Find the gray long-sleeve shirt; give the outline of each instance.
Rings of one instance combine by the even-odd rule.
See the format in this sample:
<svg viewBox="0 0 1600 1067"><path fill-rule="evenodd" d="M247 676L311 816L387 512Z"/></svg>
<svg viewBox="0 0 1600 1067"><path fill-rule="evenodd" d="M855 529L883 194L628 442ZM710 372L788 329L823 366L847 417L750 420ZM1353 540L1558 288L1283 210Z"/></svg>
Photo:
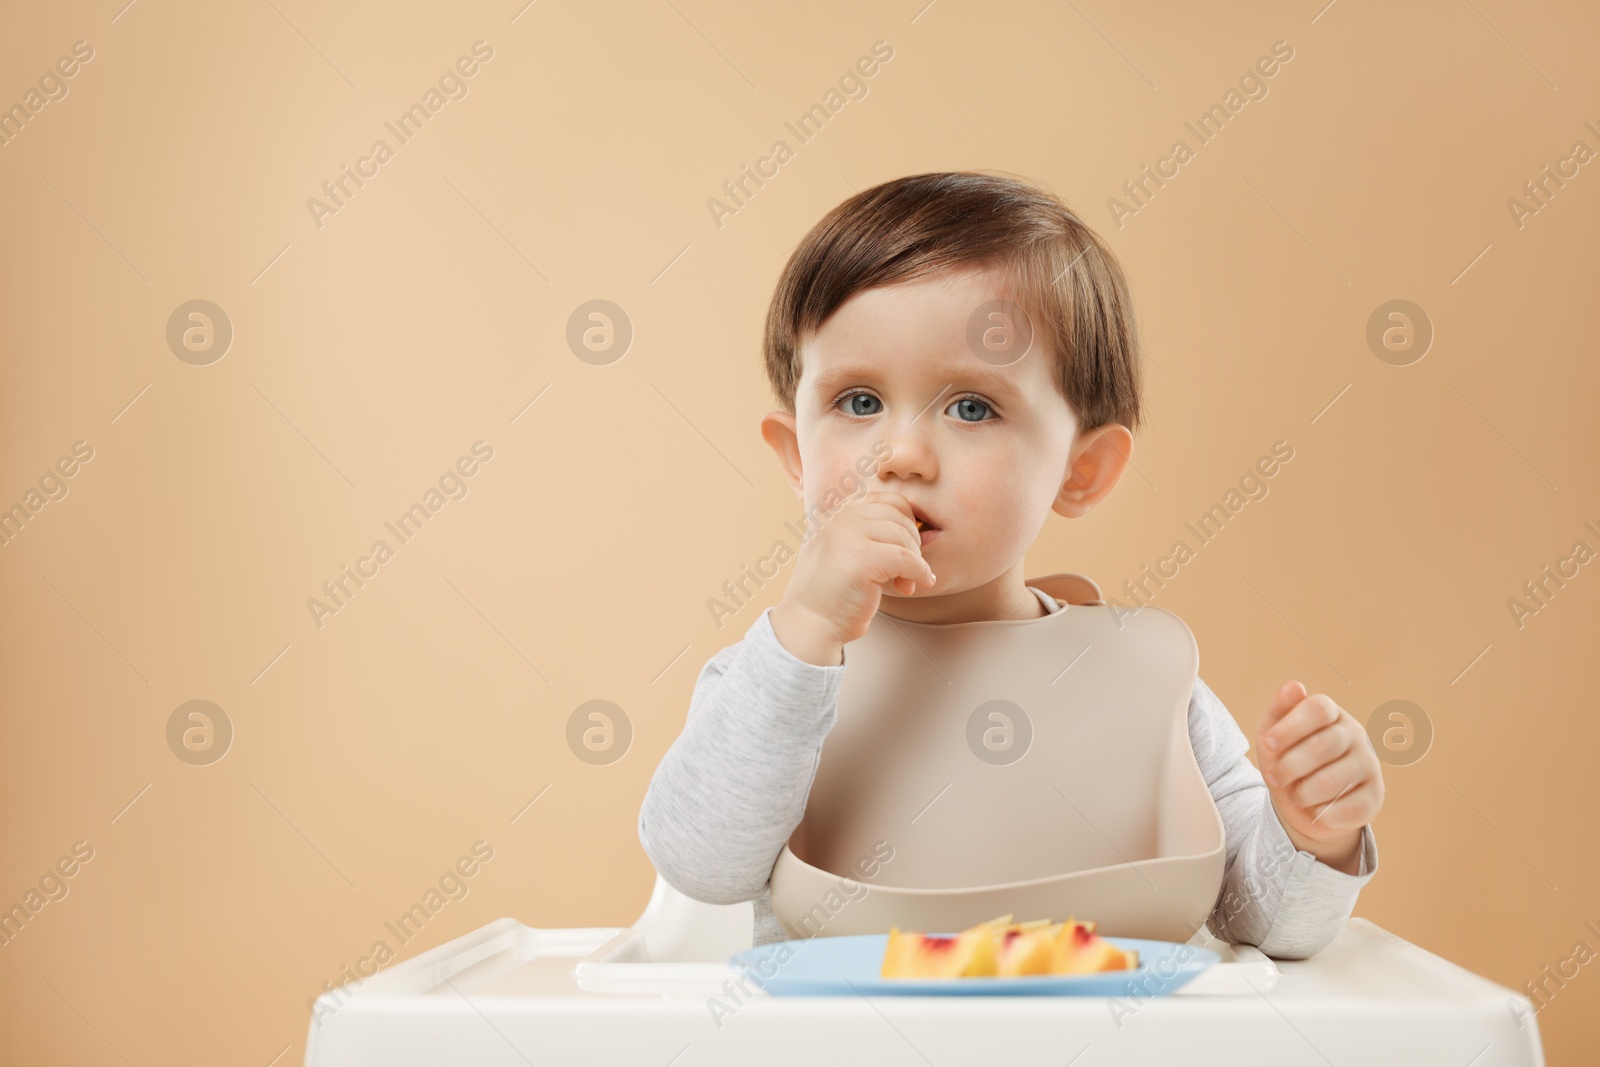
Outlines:
<svg viewBox="0 0 1600 1067"><path fill-rule="evenodd" d="M778 855L803 816L824 740L835 721L846 663L826 667L800 660L781 645L771 627L769 607L753 622L743 639L718 651L703 667L694 689L685 727L653 773L637 822L642 846L665 882L693 899L716 904L755 901L754 945L785 939L772 909L768 881ZM1226 942L1255 945L1272 958L1301 959L1319 952L1333 940L1351 914L1360 890L1377 870L1378 856L1371 826L1362 828L1358 874L1348 875L1295 848L1271 806L1269 791L1256 767L1246 757L1250 744L1229 712L1202 680L1197 679L1187 713L1190 744L1225 826L1225 873L1219 898L1205 925ZM1030 585L1049 612L1062 610L1056 599Z"/></svg>

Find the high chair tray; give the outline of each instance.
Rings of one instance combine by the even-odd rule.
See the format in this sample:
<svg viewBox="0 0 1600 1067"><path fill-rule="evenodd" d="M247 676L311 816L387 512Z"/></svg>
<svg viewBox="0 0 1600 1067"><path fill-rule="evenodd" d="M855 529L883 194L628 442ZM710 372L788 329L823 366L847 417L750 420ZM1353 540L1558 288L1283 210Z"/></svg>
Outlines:
<svg viewBox="0 0 1600 1067"><path fill-rule="evenodd" d="M638 943L629 928L534 929L507 917L379 972L353 991L346 987L319 997L307 1041L306 1067L419 1067L653 1064L663 1066L872 1063L878 1067L1001 1063L1060 1067L1089 1050L1087 1064L1173 1062L1187 1067L1304 1064L1379 1067L1432 1063L1490 1067L1544 1067L1536 1019L1527 999L1355 917L1320 954L1303 961L1232 960L1246 966L1226 992L1206 992L1203 983L1229 959L1170 995L1097 997L772 997L751 986L732 966L710 962L605 962ZM610 979L635 991L605 992L586 987L576 972L583 963L593 977L624 966L635 969ZM1270 966L1278 979L1269 989L1249 968Z"/></svg>

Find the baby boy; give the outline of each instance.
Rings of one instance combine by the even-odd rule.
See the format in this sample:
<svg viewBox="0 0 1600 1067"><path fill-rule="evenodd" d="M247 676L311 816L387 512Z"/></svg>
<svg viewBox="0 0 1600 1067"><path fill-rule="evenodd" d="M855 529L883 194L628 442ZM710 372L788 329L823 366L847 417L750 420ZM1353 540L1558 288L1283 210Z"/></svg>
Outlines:
<svg viewBox="0 0 1600 1067"><path fill-rule="evenodd" d="M800 549L784 596L706 663L696 682L685 727L654 773L637 822L642 845L662 878L689 897L719 905L754 900L756 946L786 937L772 912L768 877L804 813L824 741L835 721L850 643L863 636L877 613L926 625L1039 618L1065 608L1023 578L1024 556L1050 514L1081 518L1109 495L1127 467L1140 414L1140 347L1127 283L1110 249L1056 197L1017 179L980 173L936 173L888 181L844 201L811 230L787 263L767 315L765 367L782 410L764 416L761 431L818 527ZM1330 698L1287 680L1269 703L1257 726L1259 771L1246 757L1250 744L1218 697L1197 678L1187 711L1189 741L1226 830L1223 889L1206 925L1216 937L1290 960L1318 953L1338 934L1378 862L1371 821L1385 796L1380 764L1362 725ZM835 486L865 487L842 501Z"/></svg>

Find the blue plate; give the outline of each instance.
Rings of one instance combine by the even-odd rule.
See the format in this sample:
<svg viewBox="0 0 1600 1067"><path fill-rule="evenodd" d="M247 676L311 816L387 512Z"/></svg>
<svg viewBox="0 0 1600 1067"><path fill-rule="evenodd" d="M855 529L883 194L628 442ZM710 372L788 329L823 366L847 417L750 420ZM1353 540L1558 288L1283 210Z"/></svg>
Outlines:
<svg viewBox="0 0 1600 1067"><path fill-rule="evenodd" d="M746 975L752 984L772 995L936 995L1087 996L1162 995L1172 993L1221 959L1215 952L1189 944L1116 937L1104 938L1115 946L1139 952L1139 968L1079 975L1038 975L1007 977L968 977L948 979L884 978L880 974L887 943L887 934L819 937L766 944L733 955L728 962Z"/></svg>

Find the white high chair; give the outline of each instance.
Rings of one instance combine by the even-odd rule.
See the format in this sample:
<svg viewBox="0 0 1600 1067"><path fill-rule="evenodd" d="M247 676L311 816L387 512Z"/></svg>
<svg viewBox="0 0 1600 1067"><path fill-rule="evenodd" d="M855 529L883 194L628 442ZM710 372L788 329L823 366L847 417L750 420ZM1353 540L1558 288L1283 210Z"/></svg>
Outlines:
<svg viewBox="0 0 1600 1067"><path fill-rule="evenodd" d="M627 933L638 932L637 943L642 954L639 962L654 960L721 963L733 954L753 947L754 901L746 901L730 905L709 904L694 899L678 891L657 873L651 896L643 912Z"/></svg>
<svg viewBox="0 0 1600 1067"><path fill-rule="evenodd" d="M1190 942L1217 951L1223 961L1170 995L1153 997L782 997L768 995L728 964L727 957L752 945L754 902L715 906L688 898L657 876L646 908L631 927L540 929L506 917L378 972L354 990L344 987L318 998L307 1042L305 1067L457 1067L462 1064L703 1065L726 1064L1063 1064L1093 1046L1095 1063L1180 1061L1193 1067L1322 1063L1401 1067L1429 1063L1498 1067L1544 1067L1535 1011L1525 998L1355 917L1327 949L1306 961L1272 961L1253 948L1217 942L1203 927Z"/></svg>

